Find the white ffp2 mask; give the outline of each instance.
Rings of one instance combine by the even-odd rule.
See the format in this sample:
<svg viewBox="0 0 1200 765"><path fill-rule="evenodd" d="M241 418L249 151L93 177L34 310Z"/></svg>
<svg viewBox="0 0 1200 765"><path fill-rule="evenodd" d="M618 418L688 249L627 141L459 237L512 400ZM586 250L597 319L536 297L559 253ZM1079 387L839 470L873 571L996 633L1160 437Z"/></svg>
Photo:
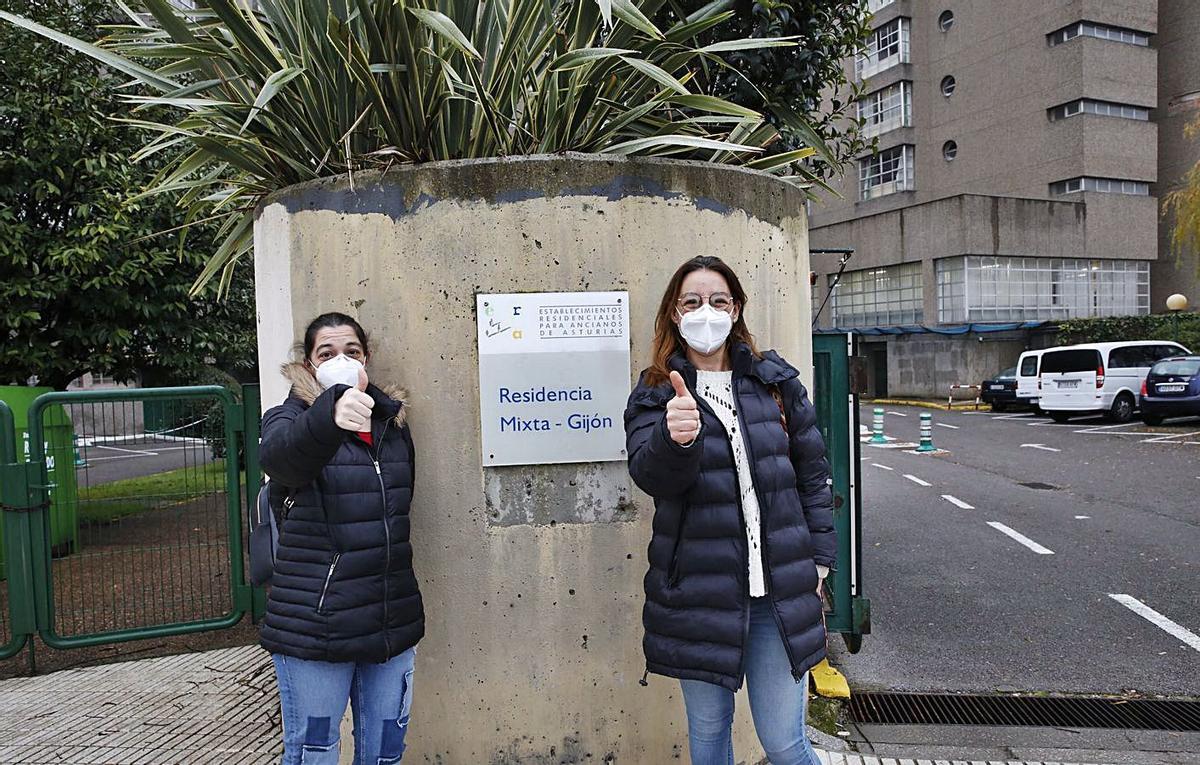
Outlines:
<svg viewBox="0 0 1200 765"><path fill-rule="evenodd" d="M701 355L709 355L719 349L726 341L732 329L733 321L731 314L714 308L706 303L698 309L682 314L679 324L680 333L690 347Z"/></svg>
<svg viewBox="0 0 1200 765"><path fill-rule="evenodd" d="M357 387L359 380L359 373L364 370L363 364L357 360L348 357L343 354L340 354L320 364L316 370L316 378L325 390L337 384L343 384L352 387Z"/></svg>

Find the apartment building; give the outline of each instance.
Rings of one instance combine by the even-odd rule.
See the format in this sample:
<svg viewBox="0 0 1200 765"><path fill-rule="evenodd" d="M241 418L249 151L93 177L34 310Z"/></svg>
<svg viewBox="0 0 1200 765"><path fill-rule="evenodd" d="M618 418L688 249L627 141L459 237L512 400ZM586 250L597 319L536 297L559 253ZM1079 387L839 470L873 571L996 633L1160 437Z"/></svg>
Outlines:
<svg viewBox="0 0 1200 765"><path fill-rule="evenodd" d="M878 152L861 156L833 195L811 205L812 247L854 247L855 253L815 322L823 328L853 329L863 334L874 394L944 395L950 383L973 383L1014 363L1021 350L1051 343L1053 322L1073 318L1160 312L1166 295L1183 289L1199 300L1192 263L1176 265L1167 245L1168 228L1159 216L1159 196L1200 158L1200 143L1184 140L1182 126L1200 114L1200 3L1173 0L870 0L873 32L862 55L846 63L848 74L867 86L857 109L869 134L878 137ZM836 280L837 257L815 255L817 307Z"/></svg>

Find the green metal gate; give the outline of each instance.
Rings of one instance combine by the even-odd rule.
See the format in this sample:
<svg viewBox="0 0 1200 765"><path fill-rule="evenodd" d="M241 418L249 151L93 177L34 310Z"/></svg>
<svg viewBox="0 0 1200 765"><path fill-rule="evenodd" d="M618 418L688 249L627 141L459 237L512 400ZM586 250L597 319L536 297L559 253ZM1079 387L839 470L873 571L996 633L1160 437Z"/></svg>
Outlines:
<svg viewBox="0 0 1200 765"><path fill-rule="evenodd" d="M832 572L826 585L829 604L826 611L826 623L828 631L842 633L848 649L854 653L860 649L863 635L870 633L870 601L863 596L861 556L861 472L858 409L858 397L851 385L851 361L857 354L857 339L851 334L818 334L813 337L814 386L813 399L820 430L825 441L832 474L835 524L838 534L838 569Z"/></svg>
<svg viewBox="0 0 1200 765"><path fill-rule="evenodd" d="M159 638L234 626L261 601L245 577L243 503L257 488L258 386L246 386L241 404L225 386L175 388L53 392L40 395L28 409L28 457L23 460L15 442L13 411L0 401L0 525L4 549L4 574L0 584L0 660L17 654L35 633L51 648L75 648L147 638ZM65 437L48 431L64 424L75 432ZM73 492L63 492L53 482L70 478Z"/></svg>

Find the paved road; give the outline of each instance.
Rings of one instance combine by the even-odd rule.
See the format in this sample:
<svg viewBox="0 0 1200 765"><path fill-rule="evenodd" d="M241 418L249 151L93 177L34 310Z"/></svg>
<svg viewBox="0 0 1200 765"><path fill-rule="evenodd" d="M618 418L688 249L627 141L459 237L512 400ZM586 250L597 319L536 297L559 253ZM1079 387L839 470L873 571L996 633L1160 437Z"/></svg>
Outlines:
<svg viewBox="0 0 1200 765"><path fill-rule="evenodd" d="M98 441L94 443L84 443L80 449L80 455L86 464L77 470L77 476L80 486L91 486L112 481L150 475L180 468L197 468L212 461L211 452L208 445L202 439L179 439L167 440L151 436L142 436L120 441Z"/></svg>
<svg viewBox="0 0 1200 765"><path fill-rule="evenodd" d="M865 590L872 601L873 629L857 656L848 655L835 640L836 659L855 689L873 689L982 692L1004 690L1112 693L1134 690L1152 694L1200 696L1200 466L1200 420L1190 420L1150 429L1138 423L1114 427L1097 418L1057 425L1039 416L935 412L935 443L949 453L931 456L863 445ZM905 441L917 440L919 409L895 406L887 417L887 432ZM864 406L862 422L870 422L870 408Z"/></svg>

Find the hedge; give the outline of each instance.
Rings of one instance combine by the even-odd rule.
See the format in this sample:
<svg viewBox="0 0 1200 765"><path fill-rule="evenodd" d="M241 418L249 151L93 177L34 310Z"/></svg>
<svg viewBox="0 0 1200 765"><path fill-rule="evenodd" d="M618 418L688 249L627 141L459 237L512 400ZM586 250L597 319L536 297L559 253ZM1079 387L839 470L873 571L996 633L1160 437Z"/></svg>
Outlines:
<svg viewBox="0 0 1200 765"><path fill-rule="evenodd" d="M1177 342L1195 352L1200 353L1200 313L1190 312L1178 315L1162 314L1138 316L1124 316L1071 320L1061 323L1057 340L1058 344L1069 344L1134 340L1169 340Z"/></svg>

